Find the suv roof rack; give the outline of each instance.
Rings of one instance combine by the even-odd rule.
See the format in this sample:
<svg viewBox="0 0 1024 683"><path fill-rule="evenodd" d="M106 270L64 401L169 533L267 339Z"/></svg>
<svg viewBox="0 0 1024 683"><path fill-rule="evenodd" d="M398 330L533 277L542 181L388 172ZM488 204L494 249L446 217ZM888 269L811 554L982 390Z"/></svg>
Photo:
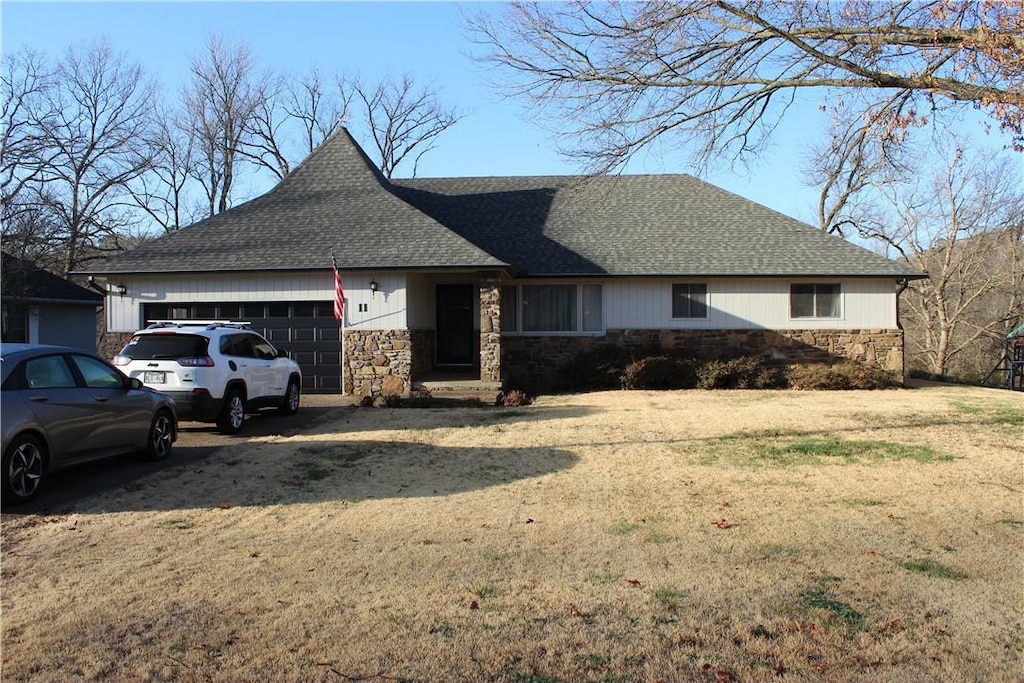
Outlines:
<svg viewBox="0 0 1024 683"><path fill-rule="evenodd" d="M171 327L203 327L204 329L211 330L219 328L232 328L243 329L247 326L252 325L250 321L205 320L174 319L176 320L148 320L146 329L157 329Z"/></svg>

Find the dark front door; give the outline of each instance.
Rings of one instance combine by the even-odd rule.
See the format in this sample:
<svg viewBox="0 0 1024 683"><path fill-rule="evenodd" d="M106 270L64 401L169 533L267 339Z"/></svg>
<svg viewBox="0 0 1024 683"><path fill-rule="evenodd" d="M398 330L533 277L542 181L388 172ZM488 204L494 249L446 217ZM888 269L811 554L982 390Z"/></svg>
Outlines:
<svg viewBox="0 0 1024 683"><path fill-rule="evenodd" d="M475 341L473 321L473 285L437 285L436 292L437 313L436 318L436 364L440 366L473 366Z"/></svg>

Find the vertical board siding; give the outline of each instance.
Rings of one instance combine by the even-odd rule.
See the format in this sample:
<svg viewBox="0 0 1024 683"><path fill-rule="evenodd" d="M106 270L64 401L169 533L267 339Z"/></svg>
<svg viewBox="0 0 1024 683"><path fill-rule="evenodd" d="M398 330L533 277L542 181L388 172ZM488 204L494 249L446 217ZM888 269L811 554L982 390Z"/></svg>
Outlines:
<svg viewBox="0 0 1024 683"><path fill-rule="evenodd" d="M896 328L895 281L890 279L788 279L784 278L764 279L714 279L680 278L659 280L615 280L604 284L605 327L611 329L886 329ZM794 319L790 317L789 290L791 282L842 282L843 314L839 319ZM708 286L708 317L701 319L672 319L671 314L671 285L676 282L706 282Z"/></svg>
<svg viewBox="0 0 1024 683"><path fill-rule="evenodd" d="M112 332L131 332L143 326L142 305L149 303L181 302L186 303L324 301L333 301L334 291L333 273L321 272L163 275L113 276L110 281L125 284L128 290L125 296L108 296L107 317L108 330ZM357 329L378 330L406 328L406 282L404 273L383 272L342 273L346 307L346 326ZM369 284L372 279L379 284L379 291L372 294ZM360 312L360 304L364 304L368 310Z"/></svg>

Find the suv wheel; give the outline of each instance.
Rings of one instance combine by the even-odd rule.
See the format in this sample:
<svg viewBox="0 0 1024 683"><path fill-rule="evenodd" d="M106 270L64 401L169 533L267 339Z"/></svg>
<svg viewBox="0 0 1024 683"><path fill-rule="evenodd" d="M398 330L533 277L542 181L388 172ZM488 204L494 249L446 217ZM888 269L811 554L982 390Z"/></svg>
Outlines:
<svg viewBox="0 0 1024 683"><path fill-rule="evenodd" d="M238 388L229 389L223 408L222 412L217 421L217 425L221 433L231 435L236 434L240 431L244 421L245 411L245 404L243 394Z"/></svg>
<svg viewBox="0 0 1024 683"><path fill-rule="evenodd" d="M300 399L300 388L298 380L293 378L289 381L285 396L279 408L279 413L283 415L292 415L296 413L299 407Z"/></svg>

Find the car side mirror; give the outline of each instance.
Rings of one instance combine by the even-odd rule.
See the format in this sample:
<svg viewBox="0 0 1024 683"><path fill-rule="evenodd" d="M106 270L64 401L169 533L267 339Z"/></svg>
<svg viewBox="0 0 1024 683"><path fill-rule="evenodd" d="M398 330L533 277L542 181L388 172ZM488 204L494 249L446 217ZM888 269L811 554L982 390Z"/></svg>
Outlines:
<svg viewBox="0 0 1024 683"><path fill-rule="evenodd" d="M141 380L136 377L130 377L129 380L129 385L130 389L135 390L141 390L144 386Z"/></svg>
<svg viewBox="0 0 1024 683"><path fill-rule="evenodd" d="M286 358L288 357L288 353L286 350L282 349L277 349L277 357L280 358Z"/></svg>

